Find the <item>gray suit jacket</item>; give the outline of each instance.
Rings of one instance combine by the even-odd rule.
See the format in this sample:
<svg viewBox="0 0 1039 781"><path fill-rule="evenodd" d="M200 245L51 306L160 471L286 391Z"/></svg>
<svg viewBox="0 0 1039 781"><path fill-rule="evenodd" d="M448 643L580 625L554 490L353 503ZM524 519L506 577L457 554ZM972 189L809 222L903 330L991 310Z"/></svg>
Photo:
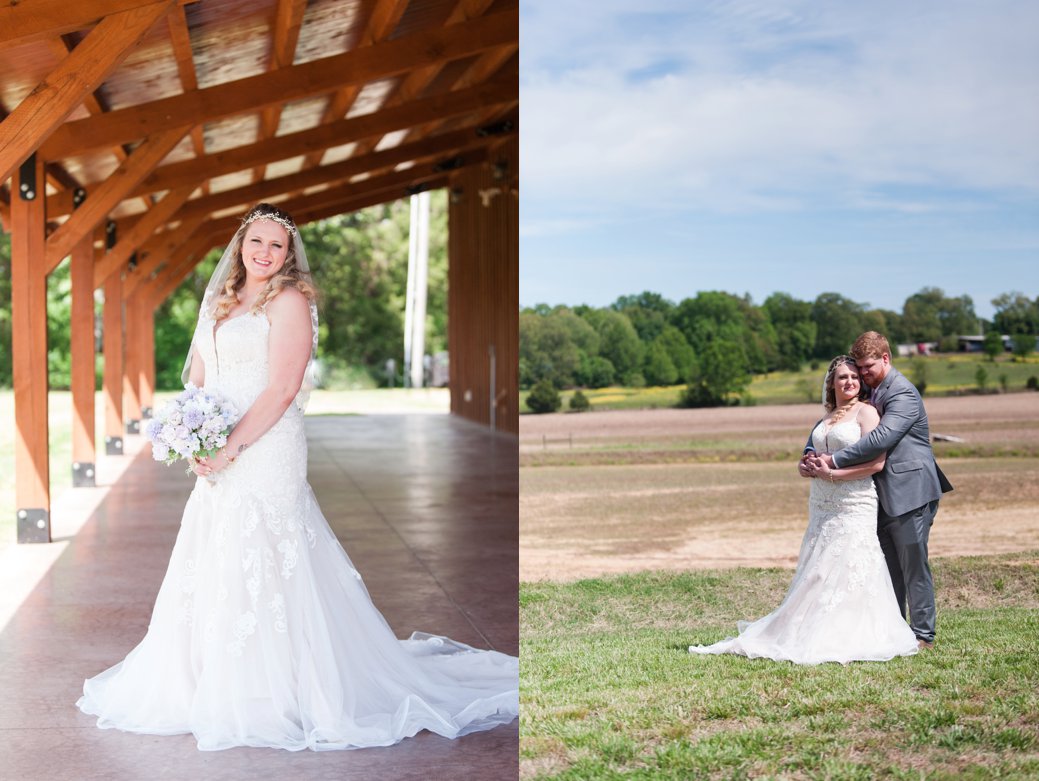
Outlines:
<svg viewBox="0 0 1039 781"><path fill-rule="evenodd" d="M880 423L870 434L857 442L836 452L832 457L837 468L868 462L883 453L887 454L885 466L874 478L881 507L887 516L898 517L937 499L952 487L936 464L931 446L927 416L919 393L909 380L893 367L880 385L873 390L871 401L881 415Z"/></svg>

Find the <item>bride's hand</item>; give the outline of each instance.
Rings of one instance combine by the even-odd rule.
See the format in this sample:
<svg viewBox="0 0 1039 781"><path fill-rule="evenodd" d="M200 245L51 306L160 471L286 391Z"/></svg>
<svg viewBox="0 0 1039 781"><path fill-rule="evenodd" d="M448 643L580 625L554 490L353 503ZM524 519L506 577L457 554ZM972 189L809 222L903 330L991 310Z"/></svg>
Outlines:
<svg viewBox="0 0 1039 781"><path fill-rule="evenodd" d="M213 471L206 458L200 459L202 460L191 459L190 464L190 469L196 476L205 478L211 475Z"/></svg>
<svg viewBox="0 0 1039 781"><path fill-rule="evenodd" d="M801 477L810 478L814 476L811 471L811 467L810 462L812 458L812 453L805 453L800 460L798 464L798 473Z"/></svg>

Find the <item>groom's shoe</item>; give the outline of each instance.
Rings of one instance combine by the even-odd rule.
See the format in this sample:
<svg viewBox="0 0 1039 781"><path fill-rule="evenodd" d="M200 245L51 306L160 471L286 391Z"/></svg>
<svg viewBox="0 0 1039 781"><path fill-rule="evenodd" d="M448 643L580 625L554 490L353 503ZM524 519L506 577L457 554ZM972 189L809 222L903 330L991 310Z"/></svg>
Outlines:
<svg viewBox="0 0 1039 781"><path fill-rule="evenodd" d="M927 641L923 639L918 639L918 649L923 650L934 649L934 641Z"/></svg>

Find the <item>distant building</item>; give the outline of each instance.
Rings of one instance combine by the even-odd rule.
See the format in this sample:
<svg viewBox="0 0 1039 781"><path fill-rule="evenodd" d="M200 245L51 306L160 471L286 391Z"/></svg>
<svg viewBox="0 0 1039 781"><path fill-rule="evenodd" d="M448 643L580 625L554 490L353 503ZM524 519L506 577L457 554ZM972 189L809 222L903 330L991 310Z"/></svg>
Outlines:
<svg viewBox="0 0 1039 781"><path fill-rule="evenodd" d="M958 347L958 352L979 353L984 351L985 335L965 335L957 337ZM1007 335L1002 335L1003 346L1005 351L1011 351L1013 346L1011 337Z"/></svg>

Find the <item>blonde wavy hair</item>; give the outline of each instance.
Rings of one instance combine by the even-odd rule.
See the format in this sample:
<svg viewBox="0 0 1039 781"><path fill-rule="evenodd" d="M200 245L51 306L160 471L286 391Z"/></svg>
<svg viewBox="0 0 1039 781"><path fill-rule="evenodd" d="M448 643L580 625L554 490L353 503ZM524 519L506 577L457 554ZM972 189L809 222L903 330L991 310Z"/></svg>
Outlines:
<svg viewBox="0 0 1039 781"><path fill-rule="evenodd" d="M316 289L299 267L294 242L294 233L299 234L290 214L271 204L261 203L253 207L243 218L243 222L231 239L231 250L234 261L226 281L213 309L213 319L218 321L226 317L232 308L240 302L239 292L247 279L242 254L244 237L251 222L261 219L268 219L283 226L291 226L291 230L285 228L289 238L284 265L257 296L250 308L250 313L258 313L274 296L287 287L296 287L310 302L316 299Z"/></svg>

